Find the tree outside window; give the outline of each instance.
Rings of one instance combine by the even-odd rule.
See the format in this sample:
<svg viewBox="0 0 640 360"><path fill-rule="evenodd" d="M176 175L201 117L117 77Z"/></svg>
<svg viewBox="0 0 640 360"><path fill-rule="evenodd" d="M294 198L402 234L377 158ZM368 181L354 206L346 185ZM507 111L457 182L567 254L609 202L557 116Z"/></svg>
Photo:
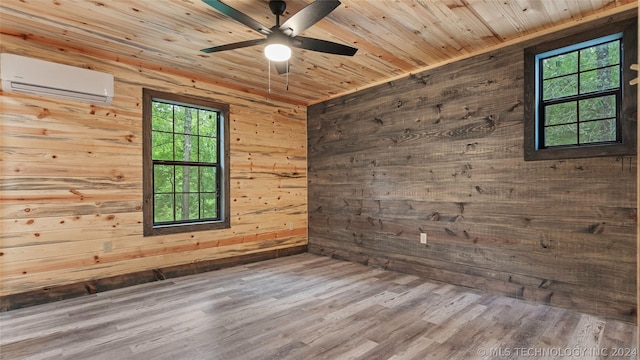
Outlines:
<svg viewBox="0 0 640 360"><path fill-rule="evenodd" d="M525 50L525 160L534 160L634 154L636 141L635 122L635 88L628 86L629 66L633 61L637 62L636 43L637 35L635 21L618 24L591 32L542 44Z"/></svg>
<svg viewBox="0 0 640 360"><path fill-rule="evenodd" d="M228 106L203 99L157 92L145 89L143 93L144 143L144 223L145 235L152 235L229 227L228 206L228 126Z"/></svg>
<svg viewBox="0 0 640 360"><path fill-rule="evenodd" d="M615 142L620 140L618 117L621 94L620 64L621 50L621 33L612 36L581 44L582 48L558 54L554 51L537 55L540 88L538 96L539 148L545 148L555 146L579 146L587 144Z"/></svg>

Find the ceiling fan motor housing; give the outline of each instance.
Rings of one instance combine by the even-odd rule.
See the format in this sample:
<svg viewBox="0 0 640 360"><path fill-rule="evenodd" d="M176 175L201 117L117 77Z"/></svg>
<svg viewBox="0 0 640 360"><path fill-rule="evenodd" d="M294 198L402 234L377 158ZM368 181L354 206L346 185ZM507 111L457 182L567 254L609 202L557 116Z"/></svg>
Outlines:
<svg viewBox="0 0 640 360"><path fill-rule="evenodd" d="M285 1L281 0L271 0L269 3L269 7L273 14L277 16L278 16L282 15L285 11L286 9L286 5Z"/></svg>
<svg viewBox="0 0 640 360"><path fill-rule="evenodd" d="M245 14L233 8L220 0L201 0L210 6L240 23L266 36L266 38L248 40L202 49L201 52L211 53L242 48L252 46L266 44L265 48L279 48L288 52L287 59L291 51L290 47L294 47L317 52L340 55L352 56L359 50L353 47L329 41L301 36L304 31L325 17L341 4L339 0L316 0L292 15L281 25L279 17L286 11L286 3L282 0L269 0L269 8L276 18L276 25L270 28L266 27ZM288 66L278 68L278 74L288 73ZM279 61L273 59L284 59L284 56L270 56L265 53L270 60Z"/></svg>

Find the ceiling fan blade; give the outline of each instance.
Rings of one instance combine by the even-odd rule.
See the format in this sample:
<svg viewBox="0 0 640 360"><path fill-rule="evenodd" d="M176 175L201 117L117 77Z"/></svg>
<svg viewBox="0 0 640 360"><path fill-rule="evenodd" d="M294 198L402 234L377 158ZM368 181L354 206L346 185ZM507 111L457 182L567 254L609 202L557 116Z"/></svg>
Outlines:
<svg viewBox="0 0 640 360"><path fill-rule="evenodd" d="M316 0L316 1L308 5L289 18L286 22L281 25L279 29L287 35L293 37L301 33L313 25L333 11L337 7L341 4L339 0Z"/></svg>
<svg viewBox="0 0 640 360"><path fill-rule="evenodd" d="M207 53L217 52L236 49L246 47L257 45L264 43L268 40L266 39L253 39L255 40L250 40L223 45L207 48L200 51Z"/></svg>
<svg viewBox="0 0 640 360"><path fill-rule="evenodd" d="M285 74L289 72L289 65L288 61L284 61L280 62L274 62L278 73L279 75Z"/></svg>
<svg viewBox="0 0 640 360"><path fill-rule="evenodd" d="M356 53L358 49L356 48L333 42L313 38L309 38L300 36L296 36L294 39L293 46L303 49L319 52L334 54L339 55L352 56Z"/></svg>
<svg viewBox="0 0 640 360"><path fill-rule="evenodd" d="M272 34L272 31L255 20L243 13L223 3L218 0L202 0L203 2L231 18L249 27L254 30L266 35Z"/></svg>

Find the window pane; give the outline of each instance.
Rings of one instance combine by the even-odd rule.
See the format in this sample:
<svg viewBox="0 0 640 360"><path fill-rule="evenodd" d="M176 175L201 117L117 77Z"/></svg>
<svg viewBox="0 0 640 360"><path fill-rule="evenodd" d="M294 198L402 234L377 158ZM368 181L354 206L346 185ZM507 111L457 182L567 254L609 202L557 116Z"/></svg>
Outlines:
<svg viewBox="0 0 640 360"><path fill-rule="evenodd" d="M175 149L175 160L184 161L202 161L198 159L198 140L196 136L189 135L175 134L175 141L174 145Z"/></svg>
<svg viewBox="0 0 640 360"><path fill-rule="evenodd" d="M620 79L620 70L618 65L614 67L610 67L584 72L580 74L580 94L611 89L619 87Z"/></svg>
<svg viewBox="0 0 640 360"><path fill-rule="evenodd" d="M184 106L174 105L174 120L175 126L174 131L177 133L184 133L185 123L185 110Z"/></svg>
<svg viewBox="0 0 640 360"><path fill-rule="evenodd" d="M200 162L199 155L199 137L195 136L190 136L190 142L191 140L190 147L190 160L192 161L196 161Z"/></svg>
<svg viewBox="0 0 640 360"><path fill-rule="evenodd" d="M171 193L174 191L173 186L173 180L174 182L173 173L174 167L165 165L154 165L154 193Z"/></svg>
<svg viewBox="0 0 640 360"><path fill-rule="evenodd" d="M199 133L198 114L198 110L193 108L186 108L185 111L185 134L191 134L196 135ZM191 124L188 127L187 124Z"/></svg>
<svg viewBox="0 0 640 360"><path fill-rule="evenodd" d="M175 191L178 192L182 192L183 190L183 174L184 166L176 166L175 169Z"/></svg>
<svg viewBox="0 0 640 360"><path fill-rule="evenodd" d="M599 97L579 101L580 116L580 120L583 121L601 119L608 118L612 118L616 116L616 98L614 94L609 96Z"/></svg>
<svg viewBox="0 0 640 360"><path fill-rule="evenodd" d="M570 53L559 55L552 57L544 59L542 62L543 79L547 79L554 77L575 73L579 70L577 66L578 62L578 51Z"/></svg>
<svg viewBox="0 0 640 360"><path fill-rule="evenodd" d="M191 135L184 135L184 149L183 156L186 157L182 160L189 161L198 161L198 137Z"/></svg>
<svg viewBox="0 0 640 360"><path fill-rule="evenodd" d="M545 146L572 145L577 144L577 137L576 124L569 124L567 125L562 125L549 127L545 128Z"/></svg>
<svg viewBox="0 0 640 360"><path fill-rule="evenodd" d="M154 222L159 222L174 221L173 213L174 205L173 198L174 198L173 194L155 194L154 197Z"/></svg>
<svg viewBox="0 0 640 360"><path fill-rule="evenodd" d="M175 167L175 179L176 183L175 190L177 192L182 192L197 191L197 187L195 188L191 188L191 177L197 177L197 167L193 167L189 166L180 165Z"/></svg>
<svg viewBox="0 0 640 360"><path fill-rule="evenodd" d="M198 140L200 140L200 146L199 161L201 162L214 163L218 163L217 156L217 140L213 138L202 137Z"/></svg>
<svg viewBox="0 0 640 360"><path fill-rule="evenodd" d="M583 71L611 65L615 65L619 63L620 55L620 50L619 41L615 41L613 42L607 43L596 46L590 47L580 51L580 70Z"/></svg>
<svg viewBox="0 0 640 360"><path fill-rule="evenodd" d="M578 121L577 115L576 102L571 102L545 106L545 125L552 125L570 123L574 123Z"/></svg>
<svg viewBox="0 0 640 360"><path fill-rule="evenodd" d="M179 134L174 134L174 147L175 159L179 161L181 161L185 160L184 155L184 150L185 142L184 137L186 136Z"/></svg>
<svg viewBox="0 0 640 360"><path fill-rule="evenodd" d="M152 160L173 160L173 139L171 133L153 132L152 135Z"/></svg>
<svg viewBox="0 0 640 360"><path fill-rule="evenodd" d="M201 187L200 191L205 192L216 192L218 188L217 183L217 167L200 167L201 175L201 181L200 185Z"/></svg>
<svg viewBox="0 0 640 360"><path fill-rule="evenodd" d="M199 171L199 167L196 166L190 167L185 166L185 173L188 167L189 171L189 175L188 176L184 176L185 181L188 181L189 185L189 191L196 192L200 191L199 188L199 178L200 180Z"/></svg>
<svg viewBox="0 0 640 360"><path fill-rule="evenodd" d="M176 212L177 220L195 220L199 219L199 208L198 193L176 193L175 196Z"/></svg>
<svg viewBox="0 0 640 360"><path fill-rule="evenodd" d="M578 92L578 86L577 75L570 75L562 77L543 81L543 100L555 99L573 95L576 95Z"/></svg>
<svg viewBox="0 0 640 360"><path fill-rule="evenodd" d="M217 137L217 113L212 111L206 110L199 110L198 117L199 115L199 127L200 125L199 135L213 137Z"/></svg>
<svg viewBox="0 0 640 360"><path fill-rule="evenodd" d="M202 218L214 219L220 217L218 216L217 201L217 197L212 193L203 193L200 199L201 203Z"/></svg>
<svg viewBox="0 0 640 360"><path fill-rule="evenodd" d="M616 141L616 128L615 119L606 119L608 120L594 121L580 124L580 143L585 144L585 143L602 142Z"/></svg>
<svg viewBox="0 0 640 360"><path fill-rule="evenodd" d="M189 219L192 220L196 220L200 218L199 193L190 193L188 199L189 197Z"/></svg>
<svg viewBox="0 0 640 360"><path fill-rule="evenodd" d="M183 194L181 193L176 193L175 196L176 219L177 220L188 220L188 213L184 212L183 211ZM186 199L186 207L188 210L188 194L184 194L184 198Z"/></svg>
<svg viewBox="0 0 640 360"><path fill-rule="evenodd" d="M173 132L172 105L156 102L152 102L152 130L156 131Z"/></svg>

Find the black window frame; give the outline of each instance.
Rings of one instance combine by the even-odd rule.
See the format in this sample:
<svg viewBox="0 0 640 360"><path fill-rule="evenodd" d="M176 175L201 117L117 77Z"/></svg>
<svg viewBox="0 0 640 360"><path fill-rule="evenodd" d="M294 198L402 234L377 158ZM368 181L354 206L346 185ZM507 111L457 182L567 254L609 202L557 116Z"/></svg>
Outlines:
<svg viewBox="0 0 640 360"><path fill-rule="evenodd" d="M637 63L637 18L633 19L617 22L588 31L539 44L525 49L524 54L524 90L525 94L524 123L524 159L528 161L533 160L548 160L606 156L618 156L635 155L637 151L637 87L628 83L638 74L630 69L631 64ZM621 74L620 95L620 104L617 116L617 138L615 142L592 143L587 144L555 146L545 148L540 146L541 133L543 125L537 114L541 101L537 98L542 96L538 89L539 80L537 70L537 56L554 50L566 48L582 43L613 35L622 33L621 42L621 59L620 68Z"/></svg>
<svg viewBox="0 0 640 360"><path fill-rule="evenodd" d="M229 105L204 98L190 95L176 94L143 88L142 112L143 116L143 229L143 236L150 236L230 228L230 212L229 139ZM193 161L186 163L178 161L154 160L152 156L152 117L153 113L152 106L154 101L206 110L212 110L218 113L218 133L216 138L218 159L215 163L208 163ZM219 215L216 219L180 220L158 223L154 223L154 165L170 165L175 163L175 165L216 168L217 172L218 195L218 207Z"/></svg>

